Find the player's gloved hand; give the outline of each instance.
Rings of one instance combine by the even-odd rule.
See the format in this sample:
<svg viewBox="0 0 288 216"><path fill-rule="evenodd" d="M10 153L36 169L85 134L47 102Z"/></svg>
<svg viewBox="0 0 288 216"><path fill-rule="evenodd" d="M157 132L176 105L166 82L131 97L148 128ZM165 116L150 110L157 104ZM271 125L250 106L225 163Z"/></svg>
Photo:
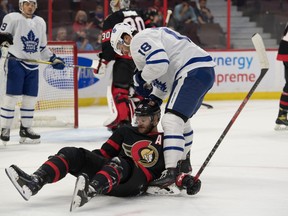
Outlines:
<svg viewBox="0 0 288 216"><path fill-rule="evenodd" d="M148 98L159 105L160 107L161 105L163 101L163 100L153 94L150 94Z"/></svg>
<svg viewBox="0 0 288 216"><path fill-rule="evenodd" d="M149 84L143 79L141 75L141 71L136 70L133 77L134 82L134 86L136 93L144 97L148 97L151 93L153 88L151 84Z"/></svg>
<svg viewBox="0 0 288 216"><path fill-rule="evenodd" d="M94 68L93 74L96 78L100 78L98 77L101 76L105 75L106 70L108 62L108 61L105 60L101 58L98 59L94 60L93 61L91 67Z"/></svg>
<svg viewBox="0 0 288 216"><path fill-rule="evenodd" d="M13 36L9 33L0 33L0 45L1 47L5 47L9 48L10 45L13 45Z"/></svg>
<svg viewBox="0 0 288 216"><path fill-rule="evenodd" d="M1 47L0 57L5 58L6 58L8 54L8 50L9 46L13 44L13 36L9 33L0 33L0 49Z"/></svg>
<svg viewBox="0 0 288 216"><path fill-rule="evenodd" d="M200 191L201 187L201 182L199 178L197 181L195 181L193 176L190 175L185 173L181 173L181 174L177 176L176 181L176 185L181 189L186 189L188 195L194 195L198 193Z"/></svg>
<svg viewBox="0 0 288 216"><path fill-rule="evenodd" d="M53 68L53 69L62 70L65 68L65 64L64 59L61 58L56 56L54 53L53 55L50 59L49 61L53 64L51 64Z"/></svg>

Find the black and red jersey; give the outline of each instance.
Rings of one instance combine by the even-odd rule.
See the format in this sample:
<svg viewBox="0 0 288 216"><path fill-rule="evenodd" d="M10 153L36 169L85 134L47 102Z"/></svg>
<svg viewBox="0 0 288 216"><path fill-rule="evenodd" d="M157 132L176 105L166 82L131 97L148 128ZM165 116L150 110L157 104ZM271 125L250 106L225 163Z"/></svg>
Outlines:
<svg viewBox="0 0 288 216"><path fill-rule="evenodd" d="M104 21L103 25L102 40L102 51L101 58L105 59L107 61L115 60L117 58L133 59L131 57L126 55L120 56L115 53L110 43L111 32L114 26L119 23L124 22L129 24L136 28L139 31L145 29L145 25L143 20L139 13L134 10L127 9L124 9L117 11L108 16Z"/></svg>
<svg viewBox="0 0 288 216"><path fill-rule="evenodd" d="M139 133L137 127L130 127L122 127L116 130L113 134L102 146L100 150L95 150L103 156L107 158L117 157L115 156L126 158L134 163L138 167L140 168L145 175L148 182L154 179L159 177L161 173L165 168L164 158L163 153L163 133L155 133L145 134Z"/></svg>

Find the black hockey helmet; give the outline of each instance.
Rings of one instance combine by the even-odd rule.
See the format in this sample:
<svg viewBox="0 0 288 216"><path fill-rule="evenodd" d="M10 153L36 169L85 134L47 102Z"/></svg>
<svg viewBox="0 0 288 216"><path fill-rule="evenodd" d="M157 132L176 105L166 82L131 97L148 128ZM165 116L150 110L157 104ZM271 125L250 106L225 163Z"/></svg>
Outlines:
<svg viewBox="0 0 288 216"><path fill-rule="evenodd" d="M157 114L160 114L161 111L159 105L156 103L155 102L152 106L151 104L153 103L151 100L147 99L143 99L138 105L136 109L135 110L135 116L153 116Z"/></svg>

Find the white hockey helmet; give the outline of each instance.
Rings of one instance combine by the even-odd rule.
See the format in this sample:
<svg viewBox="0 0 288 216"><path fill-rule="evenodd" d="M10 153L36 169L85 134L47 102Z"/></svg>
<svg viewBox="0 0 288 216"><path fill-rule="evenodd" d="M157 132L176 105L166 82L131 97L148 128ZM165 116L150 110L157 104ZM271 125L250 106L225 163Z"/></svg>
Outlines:
<svg viewBox="0 0 288 216"><path fill-rule="evenodd" d="M19 0L19 9L23 14L23 4L24 2L28 2L35 3L35 11L37 8L37 0Z"/></svg>
<svg viewBox="0 0 288 216"><path fill-rule="evenodd" d="M122 37L123 34L125 33L132 37L133 37L133 32L137 31L136 29L127 23L117 23L112 30L111 35L110 41L111 45L116 53L120 55L123 55L118 47L119 44L125 44L127 46L130 46L124 43L124 41Z"/></svg>
<svg viewBox="0 0 288 216"><path fill-rule="evenodd" d="M110 2L110 6L113 12L115 12L121 9L128 8L129 8L130 4L130 0L111 0Z"/></svg>

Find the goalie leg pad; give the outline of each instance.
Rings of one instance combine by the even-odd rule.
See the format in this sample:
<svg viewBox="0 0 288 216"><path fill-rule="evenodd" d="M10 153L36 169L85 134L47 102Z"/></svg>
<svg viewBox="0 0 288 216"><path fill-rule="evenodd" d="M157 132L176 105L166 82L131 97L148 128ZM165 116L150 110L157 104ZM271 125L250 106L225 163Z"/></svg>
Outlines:
<svg viewBox="0 0 288 216"><path fill-rule="evenodd" d="M112 105L112 109L110 108L110 109L114 115L114 119L110 118L103 124L107 127L113 129L117 128L119 126L124 123L127 124L127 123L131 123L132 118L131 117L131 113L133 113L133 106L131 106L131 102L129 98L129 90L121 88L117 88L113 86L112 89L112 98L108 99L110 107Z"/></svg>

